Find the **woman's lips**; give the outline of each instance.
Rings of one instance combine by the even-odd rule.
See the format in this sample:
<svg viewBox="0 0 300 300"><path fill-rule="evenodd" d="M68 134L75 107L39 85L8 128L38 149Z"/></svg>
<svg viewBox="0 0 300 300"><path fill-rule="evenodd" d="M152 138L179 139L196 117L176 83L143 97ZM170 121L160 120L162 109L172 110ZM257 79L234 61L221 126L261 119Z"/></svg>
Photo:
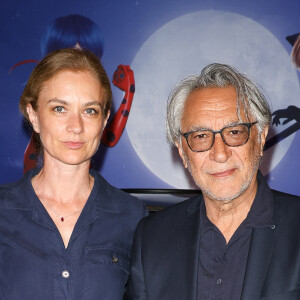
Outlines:
<svg viewBox="0 0 300 300"><path fill-rule="evenodd" d="M79 149L84 145L84 142L80 142L66 141L67 142L63 142L63 143L67 148L72 149L74 150Z"/></svg>

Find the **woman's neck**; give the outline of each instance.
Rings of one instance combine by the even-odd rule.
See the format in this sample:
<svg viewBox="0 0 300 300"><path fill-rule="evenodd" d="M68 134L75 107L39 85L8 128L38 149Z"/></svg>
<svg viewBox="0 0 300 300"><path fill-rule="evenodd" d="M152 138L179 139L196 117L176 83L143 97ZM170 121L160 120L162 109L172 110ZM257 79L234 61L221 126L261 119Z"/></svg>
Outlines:
<svg viewBox="0 0 300 300"><path fill-rule="evenodd" d="M34 189L47 198L54 199L58 202L64 203L76 201L83 201L80 199L87 199L90 193L93 186L94 181L93 177L89 175L89 161L80 165L67 165L60 163L56 163L45 161L44 165L40 172L33 178L32 182Z"/></svg>

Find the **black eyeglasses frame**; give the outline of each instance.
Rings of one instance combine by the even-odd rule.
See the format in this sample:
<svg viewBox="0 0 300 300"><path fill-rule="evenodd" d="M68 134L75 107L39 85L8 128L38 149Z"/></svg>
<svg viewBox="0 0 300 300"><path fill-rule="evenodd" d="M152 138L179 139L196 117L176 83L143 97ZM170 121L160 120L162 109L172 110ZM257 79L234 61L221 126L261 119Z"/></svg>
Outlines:
<svg viewBox="0 0 300 300"><path fill-rule="evenodd" d="M220 134L223 141L227 146L232 147L239 147L247 143L249 139L250 135L250 130L252 126L258 123L258 121L254 121L256 122L248 123L242 123L234 124L227 126L223 127L222 129L218 131L214 131L210 129L204 129L213 133L213 137L211 146L208 149L200 151L196 151L192 149L188 141L188 136L193 133L202 130L194 130L183 133L180 130L180 135L182 135L186 140L187 144L192 152L204 152L209 150L213 147L215 140L215 136L218 132ZM234 146L228 145L224 138L222 133L223 131L224 130L231 127L240 126L238 125L242 125L247 127L249 131L248 132L248 136L247 140L243 143L239 145Z"/></svg>

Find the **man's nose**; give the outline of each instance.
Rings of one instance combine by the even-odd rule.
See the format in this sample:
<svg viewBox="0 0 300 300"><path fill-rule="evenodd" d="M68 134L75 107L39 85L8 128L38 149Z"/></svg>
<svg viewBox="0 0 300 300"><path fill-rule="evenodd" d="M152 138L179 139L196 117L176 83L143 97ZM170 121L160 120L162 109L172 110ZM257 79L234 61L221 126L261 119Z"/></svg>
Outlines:
<svg viewBox="0 0 300 300"><path fill-rule="evenodd" d="M210 159L220 163L224 163L225 162L230 158L232 154L232 150L231 147L227 146L223 140L220 134L219 133L215 135L215 139L214 143L212 147L209 151L210 151L209 156Z"/></svg>

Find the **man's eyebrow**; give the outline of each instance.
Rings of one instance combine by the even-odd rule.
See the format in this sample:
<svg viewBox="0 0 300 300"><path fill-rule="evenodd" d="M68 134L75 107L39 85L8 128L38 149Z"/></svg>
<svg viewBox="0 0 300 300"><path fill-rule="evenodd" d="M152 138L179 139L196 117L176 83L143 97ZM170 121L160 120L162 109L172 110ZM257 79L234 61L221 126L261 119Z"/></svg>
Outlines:
<svg viewBox="0 0 300 300"><path fill-rule="evenodd" d="M238 120L236 121L234 121L230 122L223 127L225 127L238 125L245 122L242 122Z"/></svg>
<svg viewBox="0 0 300 300"><path fill-rule="evenodd" d="M211 129L209 127L200 125L195 125L197 126L193 126L188 130L191 131L197 131Z"/></svg>
<svg viewBox="0 0 300 300"><path fill-rule="evenodd" d="M209 130L213 130L213 129L207 126L201 125L194 125L196 126L192 126L188 131L192 131ZM242 123L241 121L237 120L235 121L231 121L225 124L224 125L223 127L218 130L220 130L225 127L234 126Z"/></svg>

